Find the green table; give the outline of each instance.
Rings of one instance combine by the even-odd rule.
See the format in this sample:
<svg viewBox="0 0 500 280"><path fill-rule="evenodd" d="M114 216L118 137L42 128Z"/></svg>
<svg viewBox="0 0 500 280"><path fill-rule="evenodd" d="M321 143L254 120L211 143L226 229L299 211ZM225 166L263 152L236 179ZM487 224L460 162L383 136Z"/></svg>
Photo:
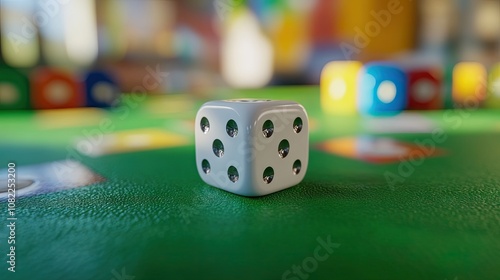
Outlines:
<svg viewBox="0 0 500 280"><path fill-rule="evenodd" d="M319 107L319 89L315 87L288 87L249 91L231 92L232 97L290 99L302 103L308 111L312 123L310 159L307 175L302 183L292 188L260 198L242 197L205 185L198 176L195 165L192 124L197 109L204 101L191 99L186 95L129 99L120 110L100 111L94 118L111 120L113 131L149 128L166 129L190 140L183 146L92 157L80 155L78 161L104 177L106 181L88 186L18 199L16 205L16 273L7 271L7 202L1 202L0 252L2 256L0 279L334 279L500 279L500 112L483 110L419 112L414 113L442 130L447 139L436 146L445 152L439 156L425 158L402 182L388 184L385 174L400 174L401 162L378 164L327 153L317 147L319 143L331 139L354 136L388 137L407 143L429 139L430 133L409 133L379 132L371 130L366 119L324 116ZM7 162L14 160L18 167L66 159L76 137L97 127L96 123L48 127L36 112L0 112L0 168L7 168ZM162 112L162 104L174 104Z"/></svg>

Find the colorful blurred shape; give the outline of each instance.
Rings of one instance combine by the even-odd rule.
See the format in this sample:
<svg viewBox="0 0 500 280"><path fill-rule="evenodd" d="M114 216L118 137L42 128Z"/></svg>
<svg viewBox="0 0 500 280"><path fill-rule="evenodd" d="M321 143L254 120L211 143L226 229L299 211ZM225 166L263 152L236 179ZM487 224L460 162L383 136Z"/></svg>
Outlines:
<svg viewBox="0 0 500 280"><path fill-rule="evenodd" d="M79 0L77 1L70 1L61 6L64 18L65 46L70 61L76 65L83 66L88 66L92 64L97 57L98 52L97 35L96 9L94 0Z"/></svg>
<svg viewBox="0 0 500 280"><path fill-rule="evenodd" d="M362 67L362 63L357 61L334 61L327 64L323 69L321 76L321 105L324 112L332 114L343 115L351 115L356 114L357 110L356 101L358 88L357 83L358 74Z"/></svg>
<svg viewBox="0 0 500 280"><path fill-rule="evenodd" d="M456 64L453 70L452 91L452 95L455 105L462 107L462 106L469 107L478 107L482 101L483 102L486 96L486 92L487 72L485 67L481 63L473 62L461 62Z"/></svg>
<svg viewBox="0 0 500 280"><path fill-rule="evenodd" d="M398 66L387 63L372 63L364 65L359 75L358 86L358 106L361 113L367 115L391 115L399 113L406 108L407 102L407 89L408 83L406 74Z"/></svg>
<svg viewBox="0 0 500 280"><path fill-rule="evenodd" d="M500 26L500 1L485 0L481 0L476 3L474 11L473 25L474 33L478 39L482 42L486 43L499 42Z"/></svg>
<svg viewBox="0 0 500 280"><path fill-rule="evenodd" d="M38 109L46 109L69 108L81 107L85 105L85 98L82 84L75 79L71 74L60 70L44 68L40 68L33 72L31 76L31 100L33 108Z"/></svg>
<svg viewBox="0 0 500 280"><path fill-rule="evenodd" d="M0 67L0 110L5 109L27 109L30 107L29 102L29 83L28 78L15 69L4 67Z"/></svg>
<svg viewBox="0 0 500 280"><path fill-rule="evenodd" d="M86 105L92 107L109 107L115 105L118 101L121 93L119 88L115 80L111 75L112 74L102 71L92 71L87 73L86 74L84 79L86 98Z"/></svg>
<svg viewBox="0 0 500 280"><path fill-rule="evenodd" d="M328 45L332 43L333 39L335 38L336 18L339 15L335 8L336 1L328 0L317 0L313 9L312 13L310 17L310 33L311 39L314 44L324 45Z"/></svg>
<svg viewBox="0 0 500 280"><path fill-rule="evenodd" d="M341 45L344 51L346 59L354 59L357 57L373 57L377 58L412 49L415 45L417 28L416 21L416 14L417 10L416 1L403 1L395 0L373 1L366 1L361 5L357 1L343 0L338 0L337 10L341 12L338 17L338 35L341 41Z"/></svg>
<svg viewBox="0 0 500 280"><path fill-rule="evenodd" d="M307 18L304 14L287 7L285 7L275 12L274 18L270 28L270 36L272 44L274 48L274 62L275 70L280 74L294 74L299 73L302 68L306 65L309 55L310 46L309 45L309 38L307 26Z"/></svg>
<svg viewBox="0 0 500 280"><path fill-rule="evenodd" d="M264 86L270 82L273 74L273 51L269 40L265 37L260 29L259 24L256 18L247 8L242 8L235 11L225 23L227 24L223 33L221 59L222 74L227 83L234 87L241 88L256 88Z"/></svg>
<svg viewBox="0 0 500 280"><path fill-rule="evenodd" d="M409 82L408 87L408 109L413 110L434 110L443 108L442 91L442 76L439 69L429 68L427 69L412 69L407 71L408 78Z"/></svg>
<svg viewBox="0 0 500 280"><path fill-rule="evenodd" d="M1 52L6 63L14 67L30 67L35 65L39 60L39 56L38 29L33 21L35 3L32 1L19 1L7 0L5 1L0 1L0 16Z"/></svg>
<svg viewBox="0 0 500 280"><path fill-rule="evenodd" d="M69 1L36 1L37 18L33 21L39 30L40 35L41 53L44 62L52 66L62 66L66 67L71 65L72 63L68 55L68 52L66 44L66 39L67 31L65 28L65 4ZM75 34L72 36L76 36L79 34Z"/></svg>

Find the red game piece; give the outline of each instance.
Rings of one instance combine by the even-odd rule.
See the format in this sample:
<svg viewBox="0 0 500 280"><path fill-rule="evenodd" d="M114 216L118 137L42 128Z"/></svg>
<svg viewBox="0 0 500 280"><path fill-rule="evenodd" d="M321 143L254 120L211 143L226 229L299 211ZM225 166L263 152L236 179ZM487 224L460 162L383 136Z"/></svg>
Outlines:
<svg viewBox="0 0 500 280"><path fill-rule="evenodd" d="M409 80L408 87L408 109L413 110L434 110L443 108L442 87L442 75L438 69L412 69L407 72Z"/></svg>
<svg viewBox="0 0 500 280"><path fill-rule="evenodd" d="M45 68L34 71L31 77L31 100L33 108L38 109L45 109L68 108L81 107L85 105L85 98L82 84L69 74L63 71Z"/></svg>

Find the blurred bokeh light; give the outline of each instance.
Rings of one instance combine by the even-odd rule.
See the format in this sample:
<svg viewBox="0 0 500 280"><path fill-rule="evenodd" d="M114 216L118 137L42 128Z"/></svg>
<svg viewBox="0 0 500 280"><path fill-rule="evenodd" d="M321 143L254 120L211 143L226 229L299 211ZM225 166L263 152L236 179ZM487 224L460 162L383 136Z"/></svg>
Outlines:
<svg viewBox="0 0 500 280"><path fill-rule="evenodd" d="M148 67L168 72L169 76L157 87L148 91L160 93L185 92L204 93L215 87L255 88L273 85L318 84L322 68L331 60L354 60L365 62L376 60L398 60L418 57L436 61L455 63L466 60L478 62L488 67L498 60L500 35L500 2L492 0L474 0L466 1L442 0L438 1L378 0L360 2L344 0L213 0L209 1L181 0L2 0L0 14L1 50L0 63L27 71L40 66L68 69L77 73L98 67L113 72L125 92L133 92L133 86L139 84Z"/></svg>

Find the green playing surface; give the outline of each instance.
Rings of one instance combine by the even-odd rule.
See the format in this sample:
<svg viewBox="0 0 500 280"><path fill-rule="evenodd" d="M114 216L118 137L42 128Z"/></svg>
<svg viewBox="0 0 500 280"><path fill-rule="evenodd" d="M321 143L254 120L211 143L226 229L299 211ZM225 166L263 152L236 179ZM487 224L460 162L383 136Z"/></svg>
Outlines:
<svg viewBox="0 0 500 280"><path fill-rule="evenodd" d="M16 273L7 272L7 203L1 202L0 223L0 279L304 279L499 279L500 268L500 112L483 110L419 112L410 115L444 130L445 140L435 145L444 151L444 155L427 158L403 175L401 163L375 164L327 153L317 148L317 143L338 137L365 135L388 137L409 143L430 139L430 133L401 133L373 130L373 120L324 116L319 107L319 89L315 87L289 87L232 93L234 97L289 99L301 102L309 113L312 130L309 168L303 182L292 188L260 198L245 198L205 185L196 172L192 127L195 114L202 101L179 96L150 98L145 100L130 99L119 109L96 113L94 122L80 119L80 125L47 127L35 112L0 112L0 169L7 167L7 162L13 160L20 166L66 159L70 154L108 181L89 186L19 199L16 204ZM110 120L114 132L133 129L158 128L186 137L190 140L184 146L92 157L71 153L75 139L96 128L100 119ZM388 172L400 176L399 182L389 184L385 177ZM167 111L154 104L175 104ZM321 245L330 242L336 244L326 249Z"/></svg>

